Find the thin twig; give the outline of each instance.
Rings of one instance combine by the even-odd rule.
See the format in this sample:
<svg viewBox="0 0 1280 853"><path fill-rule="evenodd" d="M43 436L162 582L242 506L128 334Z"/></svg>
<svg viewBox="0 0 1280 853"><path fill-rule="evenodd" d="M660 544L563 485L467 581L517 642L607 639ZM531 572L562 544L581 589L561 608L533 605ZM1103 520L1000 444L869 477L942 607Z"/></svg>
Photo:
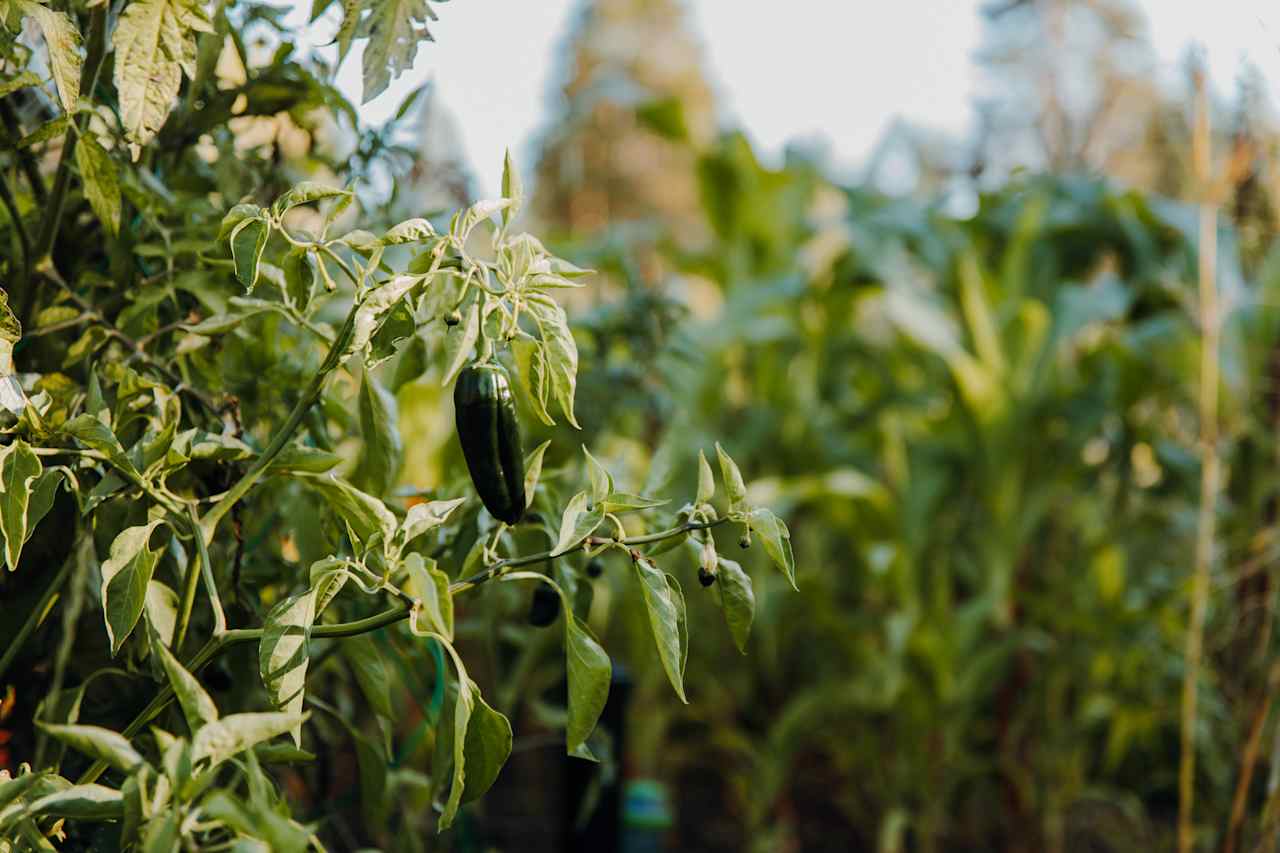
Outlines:
<svg viewBox="0 0 1280 853"><path fill-rule="evenodd" d="M9 214L19 241L22 258L22 279L29 282L31 266L31 248L30 239L8 182L4 175L0 172L0 198Z"/></svg>
<svg viewBox="0 0 1280 853"><path fill-rule="evenodd" d="M28 148L20 148L16 153L19 165L26 178L37 206L42 208L47 204L48 192L32 151ZM6 147L13 151L23 135L15 112L8 97L0 100L0 122L4 126Z"/></svg>

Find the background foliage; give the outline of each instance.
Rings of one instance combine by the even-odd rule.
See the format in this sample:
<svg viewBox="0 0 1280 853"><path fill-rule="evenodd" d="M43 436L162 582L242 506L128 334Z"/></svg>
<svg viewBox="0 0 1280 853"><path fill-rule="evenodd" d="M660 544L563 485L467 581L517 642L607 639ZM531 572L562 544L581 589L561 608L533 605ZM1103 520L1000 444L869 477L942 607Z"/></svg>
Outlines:
<svg viewBox="0 0 1280 853"><path fill-rule="evenodd" d="M983 119L976 139L940 142L919 128L893 127L859 183L835 178L815 152L763 163L742 133L715 129L712 97L676 3L588 2L569 41L565 115L551 115L525 215L549 248L508 223L526 193L510 172L501 202L453 218L423 207L418 171L438 153L406 145L425 96L415 92L387 127L364 128L316 56L294 56L277 10L253 3L51 6L20 0L5 7L5 288L0 526L10 571L0 575L1 758L15 777L0 786L0 825L17 846L75 849L134 836L144 849L259 842L281 849L564 849L580 820L620 778L660 777L674 794L673 850L884 850L1265 849L1280 829L1274 614L1279 257L1272 244L1275 128L1247 74L1234 103L1194 106L1193 88L1169 95L1131 62L1142 28L1121 2L1010 2L987 10ZM535 482L532 524L498 529L473 497L454 436L447 384L477 343L520 376L521 413ZM409 64L437 6L375 2L314 10L345 53L362 39L365 99ZM1197 543L1211 520L1204 665L1187 668ZM559 584L563 614L553 630L527 624L539 575ZM632 544L588 561L577 540L612 535L605 510L621 510ZM1221 344L1206 354L1205 278L1215 290ZM1178 790L1188 721L1194 762L1189 793ZM1203 490L1204 459L1221 464L1220 489ZM1220 372L1206 418L1205 363ZM709 565L720 577L706 594L692 580ZM634 44L670 43L658 65ZM1188 682L1198 700L1190 720L1178 697ZM701 529L731 512L750 524Z"/></svg>

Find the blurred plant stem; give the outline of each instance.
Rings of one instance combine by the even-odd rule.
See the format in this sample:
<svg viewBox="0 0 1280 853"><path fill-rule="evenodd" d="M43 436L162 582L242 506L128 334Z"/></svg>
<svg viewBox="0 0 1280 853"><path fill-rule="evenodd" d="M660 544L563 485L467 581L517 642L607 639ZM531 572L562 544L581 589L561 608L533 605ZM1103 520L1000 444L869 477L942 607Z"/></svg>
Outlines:
<svg viewBox="0 0 1280 853"><path fill-rule="evenodd" d="M1213 186L1211 171L1210 122L1205 76L1203 72L1196 75L1196 119L1193 146L1194 170L1200 190L1198 263L1201 350L1199 405L1201 462L1201 484L1190 614L1185 646L1185 671L1182 691L1179 784L1178 853L1191 853L1194 846L1194 793L1195 751L1194 734L1197 712L1197 689L1203 654L1203 633L1210 588L1210 571L1214 552L1216 503L1219 490L1218 422L1219 350L1219 309L1215 282L1217 215L1217 193Z"/></svg>

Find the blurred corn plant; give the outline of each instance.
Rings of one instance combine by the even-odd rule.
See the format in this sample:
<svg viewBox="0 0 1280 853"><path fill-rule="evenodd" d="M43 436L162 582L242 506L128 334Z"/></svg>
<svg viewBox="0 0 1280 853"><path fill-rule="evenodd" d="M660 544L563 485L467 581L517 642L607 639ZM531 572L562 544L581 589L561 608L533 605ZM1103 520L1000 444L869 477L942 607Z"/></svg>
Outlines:
<svg viewBox="0 0 1280 853"><path fill-rule="evenodd" d="M1025 177L977 198L973 215L957 218L949 205L836 187L799 156L774 170L761 165L742 136L731 134L700 152L698 171L713 242L697 254L670 247L677 273L662 281L637 281L633 291L689 306L648 382L655 420L644 438L655 447L697 444L731 428L750 462L743 468L751 498L780 507L798 542L800 594L789 596L751 553L741 563L754 580L753 667L723 667L734 648L730 631L690 658L700 700L688 709L662 700L638 642L632 646L646 701L634 715L645 748L633 760L676 781L680 849L1158 849L1171 844L1177 806L1179 695L1199 492L1196 208L1081 177ZM1229 221L1218 234L1217 279L1223 318L1220 452L1225 472L1197 728L1196 827L1204 846L1222 843L1249 740L1269 745L1276 508L1275 448L1280 254L1272 250L1245 280ZM1242 821L1250 844L1274 829L1273 781L1244 786ZM599 350L580 387L600 406L631 350ZM733 536L715 537L720 554L736 551ZM625 458L630 441L600 441ZM1280 763L1263 754L1259 780ZM685 465L675 475L690 485L697 473ZM710 604L691 596L691 613Z"/></svg>

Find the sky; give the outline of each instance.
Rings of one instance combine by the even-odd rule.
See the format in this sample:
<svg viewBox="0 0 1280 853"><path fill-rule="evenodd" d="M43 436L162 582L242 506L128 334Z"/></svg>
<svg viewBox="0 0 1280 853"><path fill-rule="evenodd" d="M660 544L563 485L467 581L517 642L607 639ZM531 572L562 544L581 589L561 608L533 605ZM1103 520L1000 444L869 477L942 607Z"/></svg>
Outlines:
<svg viewBox="0 0 1280 853"><path fill-rule="evenodd" d="M692 26L702 40L706 71L717 92L725 125L744 128L764 157L778 157L788 141L824 139L834 169L856 170L894 116L961 135L968 128L976 79L972 58L979 42L978 0L790 0L786 4L728 0L686 0ZM421 46L415 64L382 95L362 108L364 120L378 123L392 114L406 93L429 79L456 122L482 198L498 195L503 153L510 146L518 165L528 174L536 157L533 141L546 122L563 69L560 61L571 20L581 0L456 0L432 5L440 18L431 27L437 42ZM1274 102L1280 105L1280 0L1135 0L1147 18L1149 35L1161 65L1171 76L1192 41L1204 46L1215 87L1230 91L1246 57L1262 70ZM339 70L337 85L358 102L360 86L359 44Z"/></svg>

